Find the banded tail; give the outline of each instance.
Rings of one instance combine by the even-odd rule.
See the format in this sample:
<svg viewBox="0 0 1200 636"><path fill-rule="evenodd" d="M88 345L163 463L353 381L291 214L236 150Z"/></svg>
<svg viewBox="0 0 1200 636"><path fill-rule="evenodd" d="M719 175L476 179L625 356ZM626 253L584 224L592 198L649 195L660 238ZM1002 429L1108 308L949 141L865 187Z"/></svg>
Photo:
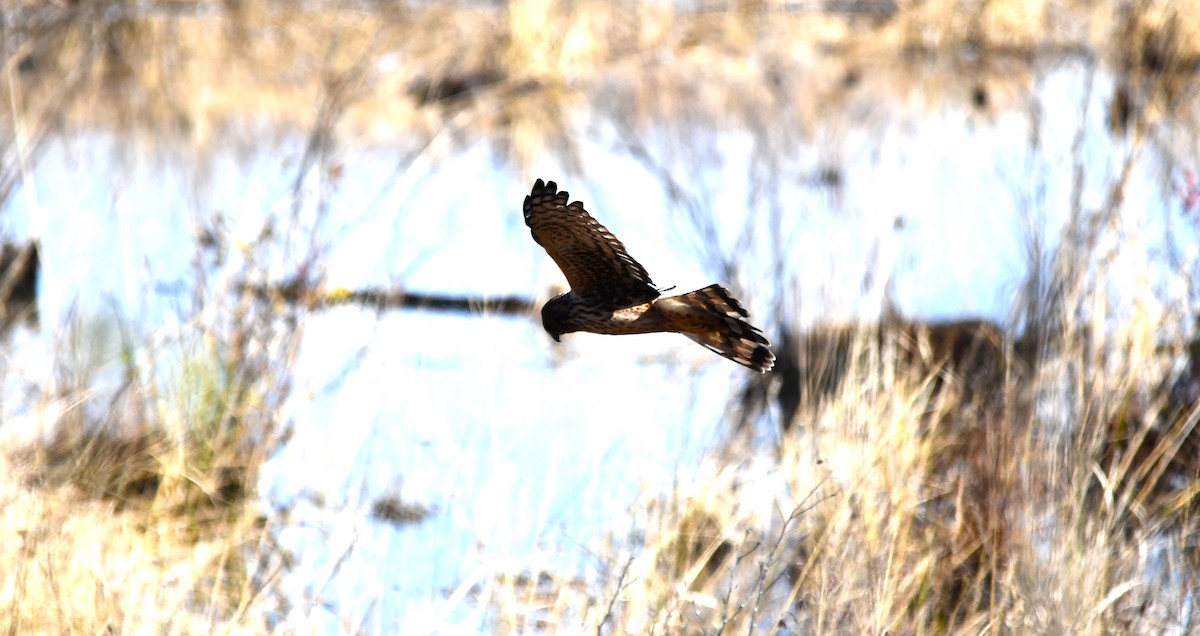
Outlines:
<svg viewBox="0 0 1200 636"><path fill-rule="evenodd" d="M761 331L744 320L749 317L747 310L722 286L716 284L685 294L660 299L653 304L665 314L679 331L694 341L722 356L756 371L764 372L773 368L775 357L769 348L770 344Z"/></svg>

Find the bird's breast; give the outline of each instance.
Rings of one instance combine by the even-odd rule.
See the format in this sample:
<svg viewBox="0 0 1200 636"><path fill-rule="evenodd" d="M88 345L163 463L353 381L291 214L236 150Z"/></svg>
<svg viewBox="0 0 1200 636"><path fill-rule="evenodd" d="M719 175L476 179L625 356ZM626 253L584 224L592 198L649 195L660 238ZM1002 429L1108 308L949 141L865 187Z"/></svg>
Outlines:
<svg viewBox="0 0 1200 636"><path fill-rule="evenodd" d="M602 333L619 334L626 334L649 333L670 330L670 324L666 317L656 310L652 301L612 311L604 324Z"/></svg>

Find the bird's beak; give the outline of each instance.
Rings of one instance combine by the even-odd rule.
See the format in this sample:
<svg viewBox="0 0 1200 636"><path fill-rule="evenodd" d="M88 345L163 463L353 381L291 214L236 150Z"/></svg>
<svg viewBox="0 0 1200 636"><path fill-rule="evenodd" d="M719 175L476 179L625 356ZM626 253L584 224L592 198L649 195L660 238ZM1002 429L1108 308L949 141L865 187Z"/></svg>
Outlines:
<svg viewBox="0 0 1200 636"><path fill-rule="evenodd" d="M557 342L561 342L560 335L561 334L550 334L554 341Z"/></svg>

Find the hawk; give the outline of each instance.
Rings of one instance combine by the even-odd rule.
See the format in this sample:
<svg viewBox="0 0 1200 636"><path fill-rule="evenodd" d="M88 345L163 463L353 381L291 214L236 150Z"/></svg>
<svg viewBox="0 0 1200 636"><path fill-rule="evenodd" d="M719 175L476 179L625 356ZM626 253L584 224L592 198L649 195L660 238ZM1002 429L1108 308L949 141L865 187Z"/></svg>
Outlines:
<svg viewBox="0 0 1200 636"><path fill-rule="evenodd" d="M581 331L615 335L660 332L678 332L720 355L759 372L770 370L776 360L762 332L744 320L750 315L726 289L716 284L681 295L662 297L642 265L630 256L621 242L586 211L581 201L570 202L568 191L558 191L556 183L538 179L524 202L523 215L535 241L542 246L562 271L571 290L548 301L542 308L543 327L556 342L563 334Z"/></svg>

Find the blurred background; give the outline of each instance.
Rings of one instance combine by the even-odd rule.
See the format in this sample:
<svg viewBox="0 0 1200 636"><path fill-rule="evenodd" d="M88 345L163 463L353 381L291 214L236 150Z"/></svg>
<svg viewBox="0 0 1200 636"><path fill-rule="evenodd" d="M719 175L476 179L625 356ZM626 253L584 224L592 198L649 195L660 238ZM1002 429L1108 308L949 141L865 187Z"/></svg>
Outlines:
<svg viewBox="0 0 1200 636"><path fill-rule="evenodd" d="M1200 335L1200 184L1200 6L1166 0L869 0L698 2L515 0L511 2L0 0L0 304L0 625L10 633L1078 633L1188 634L1200 629ZM621 240L658 285L684 292L718 282L731 290L774 345L776 369L759 376L671 333L618 338L578 333L554 344L541 328L539 309L566 281L523 224L521 205L536 178L555 181Z"/></svg>

